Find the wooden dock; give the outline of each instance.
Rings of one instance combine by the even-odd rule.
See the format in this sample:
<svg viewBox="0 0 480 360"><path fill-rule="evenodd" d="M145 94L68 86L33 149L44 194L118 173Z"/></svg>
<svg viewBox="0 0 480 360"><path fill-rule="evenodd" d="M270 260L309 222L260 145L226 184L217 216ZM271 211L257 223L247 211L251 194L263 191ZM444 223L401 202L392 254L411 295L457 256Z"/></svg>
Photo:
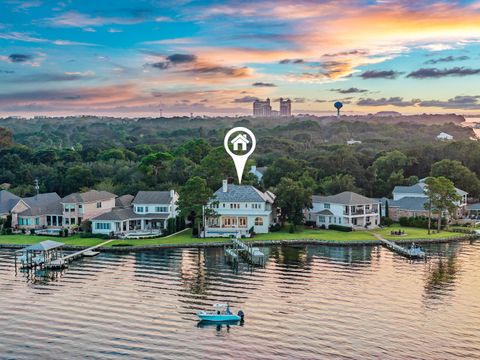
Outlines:
<svg viewBox="0 0 480 360"><path fill-rule="evenodd" d="M423 251L406 248L399 245L392 241L390 241L382 237L380 234L374 233L374 236L383 243L381 244L390 250L398 254L411 259L426 259L426 253Z"/></svg>
<svg viewBox="0 0 480 360"><path fill-rule="evenodd" d="M109 243L114 240L108 240L102 243L73 253L54 260L46 263L45 266L47 268L60 268L67 267L70 262L74 260L84 256L84 254L88 254L88 256L96 249L105 245Z"/></svg>
<svg viewBox="0 0 480 360"><path fill-rule="evenodd" d="M229 261L234 264L238 264L239 258L241 257L250 264L254 265L265 266L266 257L264 253L258 248L247 244L243 242L238 238L232 238L232 243L231 247L225 247L225 255Z"/></svg>

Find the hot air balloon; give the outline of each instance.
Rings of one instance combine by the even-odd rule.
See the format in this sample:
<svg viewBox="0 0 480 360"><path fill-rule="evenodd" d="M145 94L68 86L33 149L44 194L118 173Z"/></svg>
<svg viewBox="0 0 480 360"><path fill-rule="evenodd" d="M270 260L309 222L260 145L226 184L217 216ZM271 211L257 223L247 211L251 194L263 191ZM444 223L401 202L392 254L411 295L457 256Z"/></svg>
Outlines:
<svg viewBox="0 0 480 360"><path fill-rule="evenodd" d="M340 117L340 110L343 106L343 103L339 101L338 101L334 103L334 106L337 110L337 117Z"/></svg>

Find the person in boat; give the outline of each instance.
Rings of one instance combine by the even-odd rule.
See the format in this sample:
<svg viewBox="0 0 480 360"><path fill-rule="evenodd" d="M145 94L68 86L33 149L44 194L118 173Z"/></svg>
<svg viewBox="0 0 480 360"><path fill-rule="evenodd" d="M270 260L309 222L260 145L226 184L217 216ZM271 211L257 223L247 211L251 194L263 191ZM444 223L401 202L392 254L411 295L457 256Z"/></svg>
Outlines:
<svg viewBox="0 0 480 360"><path fill-rule="evenodd" d="M227 315L231 315L232 314L230 310L229 306L227 306L226 313Z"/></svg>

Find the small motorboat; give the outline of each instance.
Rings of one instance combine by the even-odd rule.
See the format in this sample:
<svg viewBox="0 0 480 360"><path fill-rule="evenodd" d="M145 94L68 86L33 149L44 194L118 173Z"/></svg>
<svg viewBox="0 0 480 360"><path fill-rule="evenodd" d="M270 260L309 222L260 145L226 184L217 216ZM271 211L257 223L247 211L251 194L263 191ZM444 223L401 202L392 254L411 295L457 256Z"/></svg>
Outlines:
<svg viewBox="0 0 480 360"><path fill-rule="evenodd" d="M217 322L239 321L243 321L244 317L244 314L242 310L238 311L238 314L236 315L233 313L231 311L228 304L213 304L214 311L210 312L202 311L198 311L197 315L202 321Z"/></svg>
<svg viewBox="0 0 480 360"><path fill-rule="evenodd" d="M410 248L407 249L408 253L408 255L412 258L418 258L418 259L427 257L426 256L426 253L421 249L422 248L415 245L417 244L413 243L412 243L410 247Z"/></svg>

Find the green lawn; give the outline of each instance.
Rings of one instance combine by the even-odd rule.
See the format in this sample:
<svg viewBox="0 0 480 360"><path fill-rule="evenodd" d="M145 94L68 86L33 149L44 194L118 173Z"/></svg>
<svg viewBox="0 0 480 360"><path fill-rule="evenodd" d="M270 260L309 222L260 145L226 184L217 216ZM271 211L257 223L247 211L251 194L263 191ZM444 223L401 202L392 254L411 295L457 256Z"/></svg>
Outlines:
<svg viewBox="0 0 480 360"><path fill-rule="evenodd" d="M427 229L404 227L395 224L389 227L382 229L375 230L374 232L378 233L387 239L391 240L412 239L431 238L431 239L462 235L462 234L452 232L448 231L442 231L438 233L428 235ZM405 231L405 236L399 236L391 235L391 231L398 230L400 229Z"/></svg>
<svg viewBox="0 0 480 360"><path fill-rule="evenodd" d="M308 239L343 242L354 241L375 241L374 232L378 233L387 239L395 240L429 238L433 239L458 235L462 234L445 231L438 233L428 235L426 229L402 227L393 224L391 227L376 230L344 232L332 230L325 230L303 229L303 227L298 227L298 231L292 234L288 232L287 228L277 232L273 232L266 234L259 234L250 240L254 241L285 240L299 240ZM179 234L166 238L115 240L107 244L106 247L117 246L138 246L159 245L163 244L168 245L175 245L180 244L185 245L209 242L228 242L230 239L222 238L213 238L201 239L192 237L191 230L187 230ZM44 240L51 239L70 245L85 246L93 246L101 243L105 241L104 239L92 238L80 238L79 234L66 238L61 238L41 236L23 235L0 235L0 244L16 244L27 245L39 242ZM405 230L406 236L391 236L390 231L400 229Z"/></svg>
<svg viewBox="0 0 480 360"><path fill-rule="evenodd" d="M251 240L288 240L307 239L311 239L333 241L354 241L377 240L369 231L358 231L346 232L331 230L325 230L303 229L299 226L299 230L295 233L289 233L287 228L277 232L273 232L266 234L258 234Z"/></svg>
<svg viewBox="0 0 480 360"><path fill-rule="evenodd" d="M143 239L116 240L106 245L107 247L124 245L122 246L143 246L154 245L167 244L169 245L186 244L186 245L191 244L209 242L226 242L230 239L220 238L211 238L201 239L193 237L191 230L187 230L179 234L169 237L165 238Z"/></svg>
<svg viewBox="0 0 480 360"><path fill-rule="evenodd" d="M26 235L20 235L0 235L0 244L13 244L28 245L40 242L46 240L53 240L64 243L68 245L87 246L93 246L101 243L107 240L96 238L80 238L79 234L67 238L53 237L44 236Z"/></svg>

